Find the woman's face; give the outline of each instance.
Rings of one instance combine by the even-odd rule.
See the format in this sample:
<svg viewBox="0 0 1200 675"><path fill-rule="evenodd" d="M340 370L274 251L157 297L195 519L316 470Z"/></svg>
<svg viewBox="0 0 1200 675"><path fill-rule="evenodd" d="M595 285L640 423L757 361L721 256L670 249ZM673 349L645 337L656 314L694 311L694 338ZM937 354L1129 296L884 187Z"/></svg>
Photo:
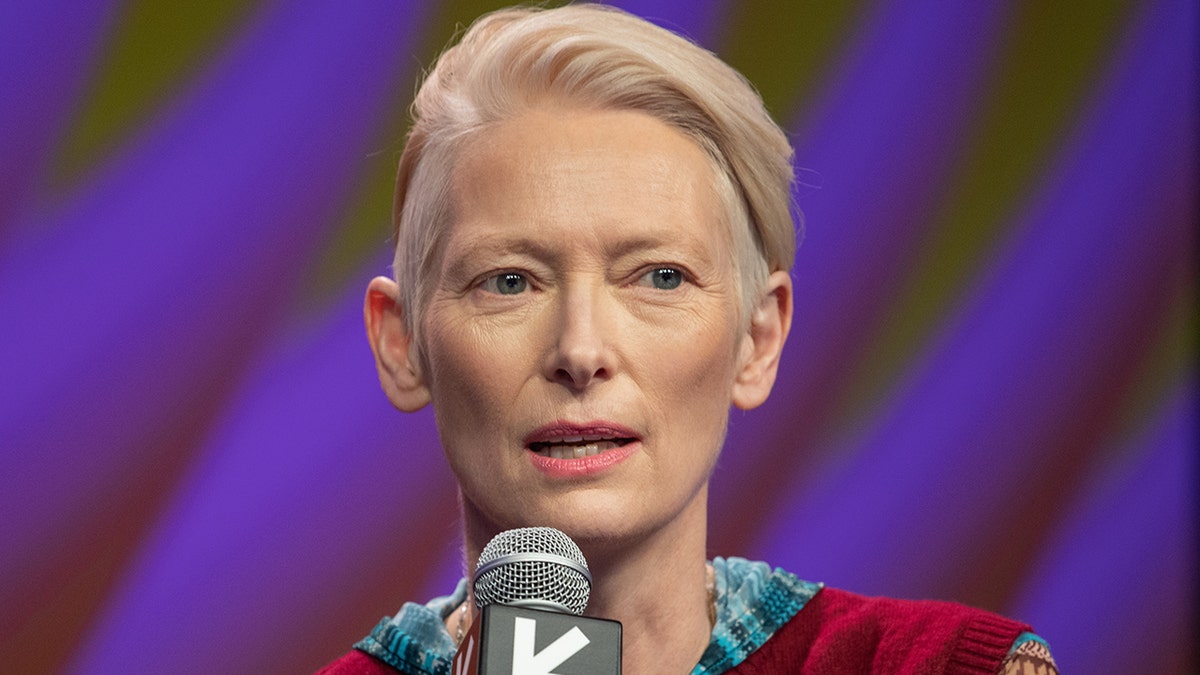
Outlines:
<svg viewBox="0 0 1200 675"><path fill-rule="evenodd" d="M736 273L705 153L684 135L649 116L629 111L535 110L487 131L467 144L453 175L452 215L422 323L427 382L445 452L460 484L467 517L485 531L532 525L556 526L581 541L627 541L646 536L688 512L703 521L706 485L722 443L736 375L753 350L739 324Z"/></svg>

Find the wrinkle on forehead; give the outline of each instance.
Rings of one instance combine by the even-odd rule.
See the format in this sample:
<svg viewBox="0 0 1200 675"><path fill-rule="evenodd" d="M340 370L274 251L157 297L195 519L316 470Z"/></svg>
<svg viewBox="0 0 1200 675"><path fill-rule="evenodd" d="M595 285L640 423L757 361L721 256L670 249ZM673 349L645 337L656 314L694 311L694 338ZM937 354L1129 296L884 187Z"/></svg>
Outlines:
<svg viewBox="0 0 1200 675"><path fill-rule="evenodd" d="M530 190L540 187L570 188L580 179L621 179L626 165L635 165L644 172L646 190L661 190L676 184L680 160L707 164L707 157L693 141L682 133L645 114L629 111L598 111L587 114L602 119L616 120L642 143L613 145L605 124L564 125L560 116L543 111L535 111L496 126L476 138L460 160L458 178L477 160L485 158L490 167L502 166L506 169L510 188L522 183ZM505 145L515 145L524 149L517 158L499 148ZM552 134L543 133L547 124L556 127ZM466 187L457 180L454 186L458 191ZM620 164L614 164L613 158L620 158ZM568 111L567 117L579 115Z"/></svg>
<svg viewBox="0 0 1200 675"><path fill-rule="evenodd" d="M454 238L454 222L485 217L491 228L521 230L531 219L610 228L633 226L626 236L646 235L648 225L662 225L664 230L682 226L719 226L723 244L732 244L710 157L688 135L641 112L550 108L532 110L519 117L491 126L469 141L458 161L450 187L451 219L447 240ZM648 222L644 204L652 204L664 223ZM578 226L576 236L594 236L595 230ZM614 143L613 127L619 127L620 143ZM586 124L563 124L576 119L587 120Z"/></svg>

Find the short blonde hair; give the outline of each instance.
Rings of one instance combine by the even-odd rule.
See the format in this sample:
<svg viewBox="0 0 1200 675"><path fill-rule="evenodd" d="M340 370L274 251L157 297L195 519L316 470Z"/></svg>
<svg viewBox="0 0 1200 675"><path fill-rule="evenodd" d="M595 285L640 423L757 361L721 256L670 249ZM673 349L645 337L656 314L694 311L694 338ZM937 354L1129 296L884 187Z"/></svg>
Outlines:
<svg viewBox="0 0 1200 675"><path fill-rule="evenodd" d="M749 82L715 55L680 36L616 8L581 3L553 9L515 8L496 11L478 18L455 45L445 50L427 75L412 105L413 124L399 163L394 206L395 255L393 268L407 327L419 346L418 332L433 265L440 255L441 234L451 215L449 188L456 160L466 142L481 131L549 100L576 106L643 112L690 136L710 157L738 268L744 318L771 271L791 269L801 217L792 200L792 147Z"/></svg>

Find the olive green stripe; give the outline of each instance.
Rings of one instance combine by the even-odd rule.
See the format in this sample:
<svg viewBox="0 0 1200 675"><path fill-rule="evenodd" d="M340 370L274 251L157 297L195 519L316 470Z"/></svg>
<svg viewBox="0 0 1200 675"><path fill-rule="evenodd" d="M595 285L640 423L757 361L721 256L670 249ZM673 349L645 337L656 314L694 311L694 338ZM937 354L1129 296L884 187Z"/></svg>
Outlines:
<svg viewBox="0 0 1200 675"><path fill-rule="evenodd" d="M123 7L83 99L53 160L50 177L50 189L61 192L70 189L141 127L204 65L208 57L219 51L259 3L240 0L208 0L191 3L163 2L152 0L130 0Z"/></svg>
<svg viewBox="0 0 1200 675"><path fill-rule="evenodd" d="M851 420L873 405L930 336L942 318L959 299L1030 194L1035 193L1114 54L1113 49L1134 5L1127 0L1098 0L1083 6L1073 3L1022 2L1015 9L978 116L956 167L944 200L934 213L925 238L880 326L875 341L861 357L850 381L843 414Z"/></svg>
<svg viewBox="0 0 1200 675"><path fill-rule="evenodd" d="M776 0L750 0L730 3L728 28L717 50L726 61L750 80L758 90L772 115L778 122L795 119L815 93L820 91L835 59L842 54L842 48L869 3L862 0L819 3L780 2Z"/></svg>

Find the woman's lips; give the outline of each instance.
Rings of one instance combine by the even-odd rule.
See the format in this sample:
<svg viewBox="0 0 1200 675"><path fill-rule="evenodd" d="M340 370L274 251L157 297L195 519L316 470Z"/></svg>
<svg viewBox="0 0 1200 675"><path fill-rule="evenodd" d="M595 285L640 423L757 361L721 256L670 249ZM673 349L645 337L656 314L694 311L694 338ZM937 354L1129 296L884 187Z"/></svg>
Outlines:
<svg viewBox="0 0 1200 675"><path fill-rule="evenodd" d="M582 424L560 421L538 427L525 438L525 445L531 452L530 456L534 466L546 474L556 477L570 477L590 475L603 471L632 455L640 446L640 440L635 432L621 425L607 422L593 422Z"/></svg>

